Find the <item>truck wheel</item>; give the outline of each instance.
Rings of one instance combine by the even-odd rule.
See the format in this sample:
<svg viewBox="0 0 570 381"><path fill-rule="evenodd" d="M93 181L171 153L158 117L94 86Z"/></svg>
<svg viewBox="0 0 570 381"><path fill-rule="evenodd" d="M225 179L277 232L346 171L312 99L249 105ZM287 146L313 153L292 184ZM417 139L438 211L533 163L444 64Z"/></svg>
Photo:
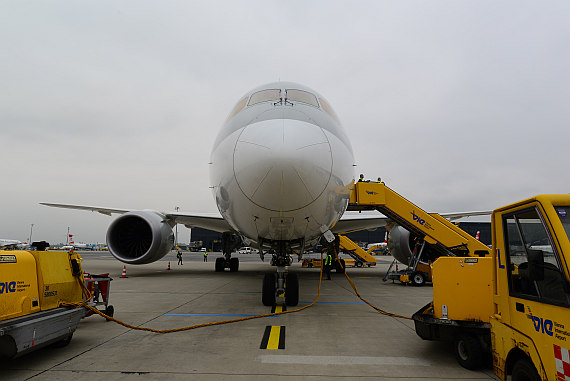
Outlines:
<svg viewBox="0 0 570 381"><path fill-rule="evenodd" d="M64 347L68 345L72 339L73 333L70 333L66 338L58 341L52 344L52 347L56 348L60 348Z"/></svg>
<svg viewBox="0 0 570 381"><path fill-rule="evenodd" d="M418 271L411 273L410 279L412 283L413 286L420 287L424 285L425 285L426 279L424 273L419 271Z"/></svg>
<svg viewBox="0 0 570 381"><path fill-rule="evenodd" d="M512 373L512 381L540 381L540 378L533 364L528 360L524 358L518 360L514 365Z"/></svg>
<svg viewBox="0 0 570 381"><path fill-rule="evenodd" d="M454 350L458 363L463 367L470 370L475 370L481 367L483 359L483 349L477 337L466 335L460 335L455 338L454 343Z"/></svg>
<svg viewBox="0 0 570 381"><path fill-rule="evenodd" d="M362 262L358 261L356 263L356 267L359 268L361 268L363 266Z"/></svg>

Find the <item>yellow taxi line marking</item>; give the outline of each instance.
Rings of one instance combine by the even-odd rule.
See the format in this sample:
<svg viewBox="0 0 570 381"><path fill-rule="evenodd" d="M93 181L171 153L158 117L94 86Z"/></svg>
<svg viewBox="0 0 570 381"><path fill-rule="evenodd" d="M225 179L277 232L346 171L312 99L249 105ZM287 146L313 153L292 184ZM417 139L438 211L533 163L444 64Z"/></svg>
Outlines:
<svg viewBox="0 0 570 381"><path fill-rule="evenodd" d="M282 304L274 304L272 308L271 313L278 313L286 311L286 305Z"/></svg>
<svg viewBox="0 0 570 381"><path fill-rule="evenodd" d="M275 350L278 349L279 345L279 341L281 328L280 326L272 326L270 332L270 334L268 342L267 349L271 350Z"/></svg>
<svg viewBox="0 0 570 381"><path fill-rule="evenodd" d="M259 349L266 349L270 350L285 349L285 326L266 326L265 332Z"/></svg>

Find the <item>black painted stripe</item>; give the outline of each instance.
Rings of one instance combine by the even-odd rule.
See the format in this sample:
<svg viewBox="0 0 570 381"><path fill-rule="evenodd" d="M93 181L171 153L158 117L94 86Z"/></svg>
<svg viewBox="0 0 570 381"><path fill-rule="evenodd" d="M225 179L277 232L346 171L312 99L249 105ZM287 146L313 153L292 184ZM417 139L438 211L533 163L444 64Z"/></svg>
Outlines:
<svg viewBox="0 0 570 381"><path fill-rule="evenodd" d="M266 326L266 328L260 345L260 349L276 350L277 349L285 349L285 326Z"/></svg>
<svg viewBox="0 0 570 381"><path fill-rule="evenodd" d="M261 342L260 349L267 349L267 347L271 330L271 326L266 326L266 328Z"/></svg>
<svg viewBox="0 0 570 381"><path fill-rule="evenodd" d="M279 349L285 349L285 326L281 326L280 333L278 348Z"/></svg>

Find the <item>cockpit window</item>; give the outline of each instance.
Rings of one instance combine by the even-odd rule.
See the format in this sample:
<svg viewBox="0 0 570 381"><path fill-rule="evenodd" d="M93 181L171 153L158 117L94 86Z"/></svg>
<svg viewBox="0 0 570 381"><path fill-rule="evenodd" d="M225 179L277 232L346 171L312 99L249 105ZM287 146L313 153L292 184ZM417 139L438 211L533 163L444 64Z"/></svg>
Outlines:
<svg viewBox="0 0 570 381"><path fill-rule="evenodd" d="M281 89L267 89L266 90L262 90L252 94L248 103L248 107L259 103L271 101L276 102L281 100Z"/></svg>
<svg viewBox="0 0 570 381"><path fill-rule="evenodd" d="M338 122L340 123L340 122L336 114L332 108L324 99L320 98L319 99L320 103L323 110L324 110L332 117Z"/></svg>
<svg viewBox="0 0 570 381"><path fill-rule="evenodd" d="M315 107L319 107L319 105L316 96L311 93L302 90L292 89L286 89L286 97L288 101L295 102L299 102L307 104Z"/></svg>
<svg viewBox="0 0 570 381"><path fill-rule="evenodd" d="M233 117L245 107L247 100L247 96L246 96L238 102L234 108L229 115L228 114L227 120L231 119Z"/></svg>

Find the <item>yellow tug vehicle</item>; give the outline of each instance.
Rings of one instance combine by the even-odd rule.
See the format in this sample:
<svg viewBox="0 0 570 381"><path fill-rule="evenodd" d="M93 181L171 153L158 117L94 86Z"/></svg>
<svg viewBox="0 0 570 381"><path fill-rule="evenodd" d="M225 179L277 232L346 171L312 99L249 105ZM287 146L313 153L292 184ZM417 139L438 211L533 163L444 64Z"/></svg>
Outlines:
<svg viewBox="0 0 570 381"><path fill-rule="evenodd" d="M433 286L433 301L413 315L416 332L424 340L448 340L453 342L455 354L459 364L468 369L476 369L492 362L495 373L500 380L523 381L555 381L570 380L570 194L555 194L539 195L495 209L492 213L492 248L486 246L438 214L426 212L381 183L356 183L350 199L349 210L378 210L414 235L419 251L415 258L417 263L425 251L436 254L430 267ZM423 270L416 268L412 276L422 275Z"/></svg>
<svg viewBox="0 0 570 381"><path fill-rule="evenodd" d="M49 251L0 251L0 357L16 357L48 345L63 346L69 343L80 320L85 314L85 308L71 308L63 305L67 303L81 303L84 299L83 275L80 263L81 259L78 253Z"/></svg>

